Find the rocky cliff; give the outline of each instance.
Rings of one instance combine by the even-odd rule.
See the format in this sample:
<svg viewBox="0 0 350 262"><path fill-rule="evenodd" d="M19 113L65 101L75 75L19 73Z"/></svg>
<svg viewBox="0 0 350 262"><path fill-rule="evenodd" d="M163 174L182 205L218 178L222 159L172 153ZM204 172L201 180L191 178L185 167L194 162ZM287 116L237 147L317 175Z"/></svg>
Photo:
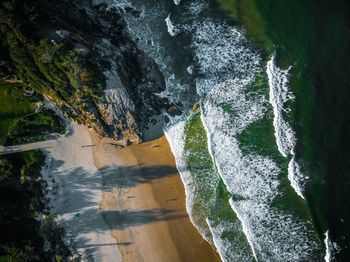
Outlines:
<svg viewBox="0 0 350 262"><path fill-rule="evenodd" d="M151 117L172 106L165 98L161 98L158 94L165 89L164 79L156 63L139 50L128 34L121 10L90 0L12 0L0 2L0 37L3 48L0 62L6 66L6 71L13 71L24 85L36 90L57 106L68 117L92 127L102 135L127 142L138 143L142 141L144 129L148 126Z"/></svg>

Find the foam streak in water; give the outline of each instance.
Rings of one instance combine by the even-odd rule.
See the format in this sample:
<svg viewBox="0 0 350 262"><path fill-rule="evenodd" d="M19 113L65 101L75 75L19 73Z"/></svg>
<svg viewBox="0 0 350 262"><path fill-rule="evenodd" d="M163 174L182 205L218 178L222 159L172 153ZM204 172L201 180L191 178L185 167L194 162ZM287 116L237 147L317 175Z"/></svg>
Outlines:
<svg viewBox="0 0 350 262"><path fill-rule="evenodd" d="M166 18L165 20L167 27L168 32L171 36L175 36L178 32L178 31L170 19L170 13Z"/></svg>
<svg viewBox="0 0 350 262"><path fill-rule="evenodd" d="M303 194L306 177L302 174L300 166L297 162L294 155L294 151L296 143L296 140L294 132L285 119L285 114L287 113L286 104L289 101L294 99L294 97L288 89L288 73L290 69L284 70L277 67L274 62L274 58L273 56L269 62L268 60L266 73L267 72L270 90L269 95L269 101L272 106L274 115L273 125L274 125L276 141L279 151L284 157L293 156L288 166L288 178L290 181L291 185L295 191L301 198L305 199Z"/></svg>
<svg viewBox="0 0 350 262"><path fill-rule="evenodd" d="M326 247L326 254L324 258L326 262L330 262L331 261L332 253L332 244L329 238L329 231L326 231L325 236L324 243Z"/></svg>
<svg viewBox="0 0 350 262"><path fill-rule="evenodd" d="M241 133L253 123L263 118L267 111L265 97L258 93L249 93L247 88L254 83L256 74L261 70L261 60L259 56L248 48L243 34L225 25L219 25L212 21L205 21L196 26L194 47L202 78L196 80L197 92L202 98L201 104L202 120L207 132L210 150L219 173L232 196L230 203L242 224L243 229L255 257L262 261L306 261L318 258L318 243L306 222L273 206L273 204L279 195L281 169L274 160L266 156L251 153L243 152L237 137Z"/></svg>
<svg viewBox="0 0 350 262"><path fill-rule="evenodd" d="M324 258L325 262L330 262L335 261L335 257L334 259L335 254L339 252L340 250L338 245L330 239L329 232L329 230L327 230L324 235L325 237L324 242L326 249L326 253Z"/></svg>
<svg viewBox="0 0 350 262"><path fill-rule="evenodd" d="M295 143L294 133L285 120L283 116L285 112L285 103L294 98L288 90L288 73L289 69L285 70L282 70L277 67L274 62L274 56L267 64L267 73L269 81L270 91L269 95L270 99L269 100L273 108L274 118L273 124L275 128L275 133L277 145L280 152L286 158L289 154L293 154L293 151Z"/></svg>

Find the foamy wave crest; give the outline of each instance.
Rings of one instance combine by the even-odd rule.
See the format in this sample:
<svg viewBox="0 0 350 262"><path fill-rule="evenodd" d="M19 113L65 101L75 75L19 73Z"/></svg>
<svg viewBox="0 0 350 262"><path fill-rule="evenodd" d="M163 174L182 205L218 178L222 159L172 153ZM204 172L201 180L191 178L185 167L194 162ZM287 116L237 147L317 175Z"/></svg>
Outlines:
<svg viewBox="0 0 350 262"><path fill-rule="evenodd" d="M250 50L244 36L238 31L224 25L220 25L212 21L206 21L196 25L194 47L202 75L207 76L198 80L196 84L198 93L202 96L201 107L202 119L210 143L209 147L218 170L229 191L233 195L230 201L231 207L236 213L242 223L243 229L253 252L257 259L263 261L305 261L319 258L318 242L315 238L307 222L273 207L273 203L279 195L280 182L279 177L281 171L278 165L268 157L255 154L243 153L236 136L246 129L249 125L264 117L267 110L265 98L258 93L249 93L247 89L255 81L255 75L261 71L261 61L258 54ZM231 108L228 113L226 107Z"/></svg>
<svg viewBox="0 0 350 262"><path fill-rule="evenodd" d="M303 195L304 191L304 189L303 188L306 183L307 179L307 177L302 173L301 168L297 161L296 162L295 157L294 154L288 165L288 178L291 184L291 185L295 191L301 198L305 199Z"/></svg>
<svg viewBox="0 0 350 262"><path fill-rule="evenodd" d="M277 67L274 62L274 58L273 56L269 62L268 60L267 67L267 73L269 81L270 91L269 96L270 96L269 100L273 108L274 118L273 124L275 128L276 143L281 154L286 158L289 154L293 154L293 150L295 145L295 136L293 131L284 118L283 114L286 113L285 104L290 100L294 99L294 96L288 90L288 73L290 69L284 70Z"/></svg>
<svg viewBox="0 0 350 262"><path fill-rule="evenodd" d="M326 249L326 254L324 258L325 262L330 262L335 261L334 255L339 252L339 247L336 243L331 241L329 234L329 230L328 229L324 235L325 237L324 242Z"/></svg>
<svg viewBox="0 0 350 262"><path fill-rule="evenodd" d="M174 4L176 5L180 5L179 4L181 0L174 0Z"/></svg>
<svg viewBox="0 0 350 262"><path fill-rule="evenodd" d="M332 255L332 251L333 247L332 246L332 242L330 240L329 235L329 231L326 231L325 236L324 242L326 249L326 254L324 258L325 261L327 262L331 262Z"/></svg>
<svg viewBox="0 0 350 262"><path fill-rule="evenodd" d="M301 198L305 199L303 193L305 184L307 178L302 174L300 166L297 162L294 155L294 151L296 143L296 140L294 132L285 119L285 115L289 110L285 108L287 102L294 99L294 97L288 89L288 73L290 69L284 70L277 67L274 62L274 58L273 56L269 62L268 60L266 73L267 72L270 90L269 95L269 101L273 108L274 118L273 123L275 131L276 143L281 154L285 157L292 155L288 168L288 178L290 181L291 185L295 191Z"/></svg>
<svg viewBox="0 0 350 262"><path fill-rule="evenodd" d="M185 151L185 131L186 119L181 117L178 118L172 118L170 124L166 127L164 131L176 161L176 165L181 177L182 181L184 185L186 196L186 209L189 215L191 221L195 226L199 232L209 243L213 243L213 237L208 227L203 227L203 223L199 223L202 218L202 214L197 214L193 208L196 204L196 186L194 182L193 183L193 178L187 166L186 156ZM197 225L202 225L201 227Z"/></svg>
<svg viewBox="0 0 350 262"><path fill-rule="evenodd" d="M174 36L178 33L178 29L176 29L176 28L170 19L170 14L166 17L165 21L167 26L168 33L172 36Z"/></svg>
<svg viewBox="0 0 350 262"><path fill-rule="evenodd" d="M191 1L190 5L189 5L188 9L192 15L194 17L199 15L204 9L208 7L208 2L206 1L200 0L196 0L198 1Z"/></svg>
<svg viewBox="0 0 350 262"><path fill-rule="evenodd" d="M247 262L252 261L252 257L248 255L246 250L242 249L239 245L238 241L231 241L227 238L221 237L226 233L224 232L229 232L233 234L240 234L241 230L241 226L236 223L231 223L227 222L218 224L208 219L207 218L207 223L211 232L213 236L213 240L219 254L220 258L224 261L232 261Z"/></svg>

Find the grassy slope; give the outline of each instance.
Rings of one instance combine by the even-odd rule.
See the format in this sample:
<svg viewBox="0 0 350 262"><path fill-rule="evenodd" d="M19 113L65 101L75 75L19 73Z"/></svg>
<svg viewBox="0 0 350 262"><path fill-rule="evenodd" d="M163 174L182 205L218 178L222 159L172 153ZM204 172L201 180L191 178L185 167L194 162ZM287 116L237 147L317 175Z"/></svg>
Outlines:
<svg viewBox="0 0 350 262"><path fill-rule="evenodd" d="M0 140L0 144L4 144L10 127L16 120L24 115L34 112L36 99L31 97L27 97L23 96L23 91L21 86L19 85L8 84L1 81L0 84Z"/></svg>
<svg viewBox="0 0 350 262"><path fill-rule="evenodd" d="M0 32L3 44L6 48L13 66L17 75L25 84L30 86L35 89L38 93L50 96L57 104L77 111L77 114L73 114L77 121L87 121L84 117L85 110L84 101L87 97L93 99L101 96L104 85L104 76L94 70L95 65L91 63L84 53L80 51L78 43L70 38L60 39L57 44L49 41L57 36L51 25L52 21L47 18L47 14L40 13L40 8L28 8L20 1L15 0L7 4L0 3ZM89 44L83 47L89 49Z"/></svg>
<svg viewBox="0 0 350 262"><path fill-rule="evenodd" d="M66 130L64 121L53 111L48 109L37 113L25 116L17 120L9 129L8 136L6 141L6 145L11 145L28 143L40 141L53 138L52 134L64 134Z"/></svg>

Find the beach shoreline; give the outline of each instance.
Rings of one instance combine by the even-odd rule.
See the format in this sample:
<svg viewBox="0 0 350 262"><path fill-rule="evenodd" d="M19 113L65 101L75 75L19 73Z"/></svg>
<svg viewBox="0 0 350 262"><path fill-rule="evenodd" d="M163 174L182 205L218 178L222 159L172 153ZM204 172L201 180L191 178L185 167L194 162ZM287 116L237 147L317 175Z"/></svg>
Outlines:
<svg viewBox="0 0 350 262"><path fill-rule="evenodd" d="M211 245L204 240L190 220L186 211L184 186L175 165L175 161L165 136L155 140L126 147L119 147L110 138L103 138L93 132L90 132L93 146L94 164L102 174L102 197L100 207L103 218L109 227L112 235L116 241L123 261L220 261L219 256Z"/></svg>
<svg viewBox="0 0 350 262"><path fill-rule="evenodd" d="M65 243L72 248L77 251L83 261L167 261L171 262L188 261L221 261L215 250L200 234L190 220L186 208L186 196L183 183L176 167L175 160L167 140L165 136L148 142L122 147L110 138L103 138L87 127L71 122L72 132L54 140L9 147L0 149L5 154L39 149L48 155L41 171L43 178L47 183L46 197L50 207L50 215L54 217L59 225L64 227L66 232Z"/></svg>

